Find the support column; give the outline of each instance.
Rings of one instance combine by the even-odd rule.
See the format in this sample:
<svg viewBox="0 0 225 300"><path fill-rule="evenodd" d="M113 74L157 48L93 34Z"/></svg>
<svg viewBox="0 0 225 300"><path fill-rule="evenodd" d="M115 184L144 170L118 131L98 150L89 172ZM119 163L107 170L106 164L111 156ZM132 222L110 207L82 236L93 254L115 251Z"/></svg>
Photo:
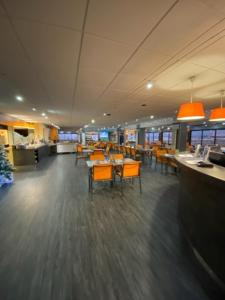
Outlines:
<svg viewBox="0 0 225 300"><path fill-rule="evenodd" d="M140 128L138 132L138 144L140 144L144 146L145 140L145 128Z"/></svg>
<svg viewBox="0 0 225 300"><path fill-rule="evenodd" d="M177 149L180 151L186 151L186 146L188 134L187 125L188 124L182 123L180 124L179 125L178 135L177 142Z"/></svg>

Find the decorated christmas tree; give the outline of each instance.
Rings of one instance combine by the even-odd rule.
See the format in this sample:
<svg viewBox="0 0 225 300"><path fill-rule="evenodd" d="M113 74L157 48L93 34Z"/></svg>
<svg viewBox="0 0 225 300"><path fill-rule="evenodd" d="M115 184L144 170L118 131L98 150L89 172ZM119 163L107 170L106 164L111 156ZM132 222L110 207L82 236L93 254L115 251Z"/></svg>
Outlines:
<svg viewBox="0 0 225 300"><path fill-rule="evenodd" d="M7 183L11 183L13 181L13 177L12 173L14 169L10 162L8 160L6 155L5 150L3 145L0 145L0 188L3 184Z"/></svg>

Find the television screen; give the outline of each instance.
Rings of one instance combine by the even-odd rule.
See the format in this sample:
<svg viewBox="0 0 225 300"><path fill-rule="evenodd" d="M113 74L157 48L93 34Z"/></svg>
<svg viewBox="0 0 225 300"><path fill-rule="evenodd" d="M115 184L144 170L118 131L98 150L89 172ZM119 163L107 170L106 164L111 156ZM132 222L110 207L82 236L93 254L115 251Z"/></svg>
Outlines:
<svg viewBox="0 0 225 300"><path fill-rule="evenodd" d="M108 141L109 139L109 132L107 131L100 131L100 140L104 141Z"/></svg>
<svg viewBox="0 0 225 300"><path fill-rule="evenodd" d="M136 142L136 134L134 133L128 133L128 141L131 142Z"/></svg>
<svg viewBox="0 0 225 300"><path fill-rule="evenodd" d="M59 133L59 137L58 135L60 141L78 141L78 134L76 133L71 132L67 131L60 131Z"/></svg>

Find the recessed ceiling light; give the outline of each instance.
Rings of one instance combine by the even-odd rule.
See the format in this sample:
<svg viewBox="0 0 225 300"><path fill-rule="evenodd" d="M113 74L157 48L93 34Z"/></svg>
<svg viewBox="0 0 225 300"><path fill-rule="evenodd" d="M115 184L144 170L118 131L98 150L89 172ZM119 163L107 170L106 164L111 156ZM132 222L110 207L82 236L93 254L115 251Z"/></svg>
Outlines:
<svg viewBox="0 0 225 300"><path fill-rule="evenodd" d="M146 85L147 90L148 89L151 89L153 86L153 84L150 80Z"/></svg>
<svg viewBox="0 0 225 300"><path fill-rule="evenodd" d="M129 122L125 122L126 126L128 123Z"/></svg>
<svg viewBox="0 0 225 300"><path fill-rule="evenodd" d="M23 97L19 95L17 95L16 98L17 101L22 102L23 102Z"/></svg>
<svg viewBox="0 0 225 300"><path fill-rule="evenodd" d="M167 130L170 130L170 127L168 127Z"/></svg>
<svg viewBox="0 0 225 300"><path fill-rule="evenodd" d="M147 104L143 104L140 106L145 107L147 106Z"/></svg>
<svg viewBox="0 0 225 300"><path fill-rule="evenodd" d="M36 111L36 108L32 108L33 111Z"/></svg>
<svg viewBox="0 0 225 300"><path fill-rule="evenodd" d="M153 119L154 117L154 115L152 115L151 114L150 119Z"/></svg>
<svg viewBox="0 0 225 300"><path fill-rule="evenodd" d="M138 119L136 119L136 122L138 122Z"/></svg>
<svg viewBox="0 0 225 300"><path fill-rule="evenodd" d="M94 124L95 122L94 118L93 120L92 118L91 123Z"/></svg>
<svg viewBox="0 0 225 300"><path fill-rule="evenodd" d="M44 112L40 115L45 116L46 116L46 114Z"/></svg>
<svg viewBox="0 0 225 300"><path fill-rule="evenodd" d="M154 130L156 128L153 127L150 129Z"/></svg>

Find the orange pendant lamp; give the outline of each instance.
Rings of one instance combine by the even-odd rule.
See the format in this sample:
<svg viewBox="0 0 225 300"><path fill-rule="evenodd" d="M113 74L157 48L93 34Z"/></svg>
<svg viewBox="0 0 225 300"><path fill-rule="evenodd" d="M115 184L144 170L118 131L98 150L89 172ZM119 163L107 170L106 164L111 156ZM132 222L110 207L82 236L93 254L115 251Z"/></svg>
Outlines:
<svg viewBox="0 0 225 300"><path fill-rule="evenodd" d="M193 90L193 82L195 78L196 77L191 77L190 80L192 85L191 88L191 98L189 103L185 103L180 106L179 111L177 116L177 120L182 121L187 121L204 119L205 118L205 114L203 104L200 102L194 102L193 104L192 88Z"/></svg>
<svg viewBox="0 0 225 300"><path fill-rule="evenodd" d="M214 122L216 122L225 121L225 107L223 107L223 99L224 91L221 91L221 106L218 108L213 109L211 112L210 116L209 121Z"/></svg>

